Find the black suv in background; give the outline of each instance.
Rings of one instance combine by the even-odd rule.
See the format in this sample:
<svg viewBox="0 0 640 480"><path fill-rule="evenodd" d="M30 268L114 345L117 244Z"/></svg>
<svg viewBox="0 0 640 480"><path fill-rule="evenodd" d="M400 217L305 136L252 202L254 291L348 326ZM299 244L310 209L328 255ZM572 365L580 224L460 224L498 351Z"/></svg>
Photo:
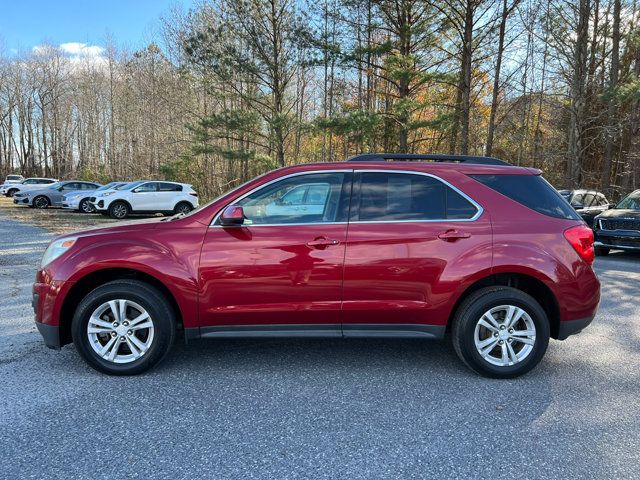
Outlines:
<svg viewBox="0 0 640 480"><path fill-rule="evenodd" d="M596 217L593 224L593 228L595 237L595 251L596 255L607 255L611 249L616 249L634 251L640 251L640 189L631 193L621 201L613 208L609 209Z"/></svg>
<svg viewBox="0 0 640 480"><path fill-rule="evenodd" d="M592 226L596 216L599 215L610 208L610 203L602 193L592 190L578 189L580 190L560 190L559 192L581 216L589 226Z"/></svg>

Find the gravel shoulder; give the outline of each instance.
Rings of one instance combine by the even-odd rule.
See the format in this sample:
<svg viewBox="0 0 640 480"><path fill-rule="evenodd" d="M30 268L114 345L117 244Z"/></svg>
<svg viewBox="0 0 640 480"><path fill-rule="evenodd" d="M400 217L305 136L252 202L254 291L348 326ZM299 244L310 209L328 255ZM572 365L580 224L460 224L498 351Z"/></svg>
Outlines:
<svg viewBox="0 0 640 480"><path fill-rule="evenodd" d="M385 478L636 478L640 460L640 255L614 254L595 263L603 286L602 308L592 327L565 342L552 341L545 359L537 369L523 378L506 381L482 379L461 366L449 343L407 340L247 340L201 341L186 346L178 343L162 366L141 377L117 378L98 374L83 363L71 345L58 352L45 348L34 326L31 305L31 284L42 253L54 233L11 216L0 206L0 432L0 478L110 478L116 475L127 478Z"/></svg>

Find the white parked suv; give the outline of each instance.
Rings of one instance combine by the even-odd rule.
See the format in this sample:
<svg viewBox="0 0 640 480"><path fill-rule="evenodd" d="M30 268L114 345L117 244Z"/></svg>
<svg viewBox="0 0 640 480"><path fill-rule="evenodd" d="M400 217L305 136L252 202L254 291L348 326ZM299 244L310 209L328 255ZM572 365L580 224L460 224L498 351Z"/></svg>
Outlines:
<svg viewBox="0 0 640 480"><path fill-rule="evenodd" d="M3 184L0 188L0 193L8 197L12 197L15 193L44 188L46 185L55 183L59 180L52 178L31 177L26 179L19 183Z"/></svg>
<svg viewBox="0 0 640 480"><path fill-rule="evenodd" d="M142 213L185 214L198 207L198 195L189 184L161 181L136 181L116 188L97 193L90 201L96 211L117 219L122 219L133 213Z"/></svg>

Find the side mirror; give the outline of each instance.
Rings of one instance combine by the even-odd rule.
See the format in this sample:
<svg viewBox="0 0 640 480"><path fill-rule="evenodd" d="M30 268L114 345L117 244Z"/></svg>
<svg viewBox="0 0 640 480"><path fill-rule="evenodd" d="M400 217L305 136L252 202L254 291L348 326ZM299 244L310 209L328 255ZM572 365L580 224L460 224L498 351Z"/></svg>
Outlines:
<svg viewBox="0 0 640 480"><path fill-rule="evenodd" d="M245 219L244 211L242 206L232 205L225 208L219 218L221 226L240 226L244 223Z"/></svg>
<svg viewBox="0 0 640 480"><path fill-rule="evenodd" d="M64 190L64 186L60 186L62 187L58 187L57 190L61 192Z"/></svg>

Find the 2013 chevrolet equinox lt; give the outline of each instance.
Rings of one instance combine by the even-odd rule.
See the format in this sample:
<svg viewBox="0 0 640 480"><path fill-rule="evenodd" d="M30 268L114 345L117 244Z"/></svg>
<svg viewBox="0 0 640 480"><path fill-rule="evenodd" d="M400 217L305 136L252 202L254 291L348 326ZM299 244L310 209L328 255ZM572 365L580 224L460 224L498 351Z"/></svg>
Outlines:
<svg viewBox="0 0 640 480"><path fill-rule="evenodd" d="M306 164L279 169L252 180L190 214L89 230L59 237L48 246L33 288L37 325L48 346L57 348L72 341L87 363L106 374L139 374L163 360L178 335L186 339L219 337L396 337L441 338L450 331L455 351L467 366L483 375L503 378L519 376L535 367L544 355L550 337L562 340L586 327L593 319L599 303L599 282L591 266L594 258L593 234L567 202L533 169L512 166L494 158L369 154L342 163Z"/></svg>

